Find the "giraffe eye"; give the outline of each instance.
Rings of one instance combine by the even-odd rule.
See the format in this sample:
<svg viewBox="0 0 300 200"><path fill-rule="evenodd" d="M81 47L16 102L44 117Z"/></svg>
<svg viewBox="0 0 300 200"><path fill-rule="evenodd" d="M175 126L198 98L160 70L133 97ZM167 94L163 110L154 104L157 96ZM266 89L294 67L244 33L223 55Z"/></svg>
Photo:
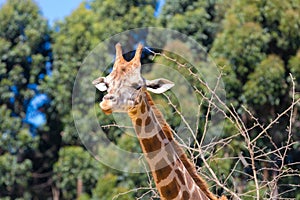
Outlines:
<svg viewBox="0 0 300 200"><path fill-rule="evenodd" d="M132 87L136 89L137 90L138 90L142 87L141 86L135 83L135 84L132 85Z"/></svg>

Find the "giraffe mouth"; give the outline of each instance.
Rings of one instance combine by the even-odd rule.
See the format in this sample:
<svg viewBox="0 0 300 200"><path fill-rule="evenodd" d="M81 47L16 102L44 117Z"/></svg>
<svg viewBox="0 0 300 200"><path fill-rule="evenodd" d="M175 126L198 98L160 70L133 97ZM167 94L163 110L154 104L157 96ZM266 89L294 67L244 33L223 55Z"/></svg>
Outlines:
<svg viewBox="0 0 300 200"><path fill-rule="evenodd" d="M112 113L112 109L110 104L109 106L109 103L105 101L103 101L100 103L100 107L103 112L108 115Z"/></svg>

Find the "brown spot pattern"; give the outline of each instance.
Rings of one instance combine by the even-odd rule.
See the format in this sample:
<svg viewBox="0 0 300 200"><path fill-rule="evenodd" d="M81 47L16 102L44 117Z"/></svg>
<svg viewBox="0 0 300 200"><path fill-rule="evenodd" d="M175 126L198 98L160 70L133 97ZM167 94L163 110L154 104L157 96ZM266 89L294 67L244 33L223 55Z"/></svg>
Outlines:
<svg viewBox="0 0 300 200"><path fill-rule="evenodd" d="M151 123L151 119L148 115L145 121L145 126L149 125Z"/></svg>
<svg viewBox="0 0 300 200"><path fill-rule="evenodd" d="M161 143L158 137L156 135L150 138L143 138L142 137L141 142L146 152L152 152L157 151L161 149Z"/></svg>
<svg viewBox="0 0 300 200"><path fill-rule="evenodd" d="M141 128L142 123L142 119L138 118L137 118L135 122L135 130L138 135L141 133L141 130L142 126Z"/></svg>
<svg viewBox="0 0 300 200"><path fill-rule="evenodd" d="M154 128L154 124L149 122L151 122L150 116L149 118L148 116L145 122L145 126L144 129L146 133L150 133Z"/></svg>
<svg viewBox="0 0 300 200"><path fill-rule="evenodd" d="M183 175L179 169L176 169L175 172L176 173L178 178L183 186L184 184L185 186L185 181Z"/></svg>
<svg viewBox="0 0 300 200"><path fill-rule="evenodd" d="M154 173L155 173L157 181L157 183L159 183L163 180L167 178L172 171L172 169L165 160L166 159L162 159L155 165L155 169L156 169Z"/></svg>
<svg viewBox="0 0 300 200"><path fill-rule="evenodd" d="M141 118L137 118L136 121L136 125L141 127L142 125L142 119Z"/></svg>
<svg viewBox="0 0 300 200"><path fill-rule="evenodd" d="M168 184L169 185L163 186L161 187L160 192L161 190L161 194L164 198L169 199L173 199L178 196L179 190L179 186L175 178Z"/></svg>
<svg viewBox="0 0 300 200"><path fill-rule="evenodd" d="M166 137L163 131L161 129L158 134L158 136L159 134L162 140L166 139Z"/></svg>
<svg viewBox="0 0 300 200"><path fill-rule="evenodd" d="M143 100L141 103L141 105L140 110L141 108L141 113L144 114L146 110L146 106Z"/></svg>
<svg viewBox="0 0 300 200"><path fill-rule="evenodd" d="M173 147L172 143L168 142L164 147L162 147L165 152L166 152L168 161L171 166L171 164L174 165L178 164L177 161L178 163L179 159L176 155L176 153Z"/></svg>
<svg viewBox="0 0 300 200"><path fill-rule="evenodd" d="M190 197L189 193L186 191L184 191L182 196L182 200L188 200Z"/></svg>

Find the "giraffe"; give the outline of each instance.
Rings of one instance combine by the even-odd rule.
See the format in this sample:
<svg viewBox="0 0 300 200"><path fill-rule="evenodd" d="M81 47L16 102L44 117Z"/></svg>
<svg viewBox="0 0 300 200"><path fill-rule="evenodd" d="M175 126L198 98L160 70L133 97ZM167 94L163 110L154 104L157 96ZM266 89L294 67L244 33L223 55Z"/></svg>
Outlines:
<svg viewBox="0 0 300 200"><path fill-rule="evenodd" d="M173 87L174 83L168 80L164 79L147 80L142 77L141 72L141 64L140 59L142 52L143 46L139 43L134 57L131 61L127 61L123 58L121 45L119 43L115 45L116 51L116 57L113 69L109 75L105 77L100 77L92 82L99 91L107 91L100 104L102 111L106 114L110 114L113 112L126 112L131 119L145 157L153 176L156 187L162 200L169 200L173 199L180 200L204 200L208 199L213 200L219 199L210 192L204 180L198 175L195 167L189 160L182 149L176 141L173 136L171 129L163 117L161 113L156 107L148 91L155 93L162 93ZM222 196L221 199L226 200L226 197Z"/></svg>

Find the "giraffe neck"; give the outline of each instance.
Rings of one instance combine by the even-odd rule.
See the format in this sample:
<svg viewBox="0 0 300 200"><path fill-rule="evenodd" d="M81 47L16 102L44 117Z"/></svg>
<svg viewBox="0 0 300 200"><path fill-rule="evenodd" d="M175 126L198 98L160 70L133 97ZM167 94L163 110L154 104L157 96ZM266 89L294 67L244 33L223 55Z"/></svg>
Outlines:
<svg viewBox="0 0 300 200"><path fill-rule="evenodd" d="M173 199L182 199L187 200L192 199L196 200L213 199L217 199L208 189L204 180L198 176L195 168L187 158L184 152L179 145L174 139L170 127L165 121L160 112L155 106L149 93L145 91L145 95L140 104L134 109L129 112L129 115L134 125L142 149L150 168L157 188L160 194L161 198L166 200Z"/></svg>

